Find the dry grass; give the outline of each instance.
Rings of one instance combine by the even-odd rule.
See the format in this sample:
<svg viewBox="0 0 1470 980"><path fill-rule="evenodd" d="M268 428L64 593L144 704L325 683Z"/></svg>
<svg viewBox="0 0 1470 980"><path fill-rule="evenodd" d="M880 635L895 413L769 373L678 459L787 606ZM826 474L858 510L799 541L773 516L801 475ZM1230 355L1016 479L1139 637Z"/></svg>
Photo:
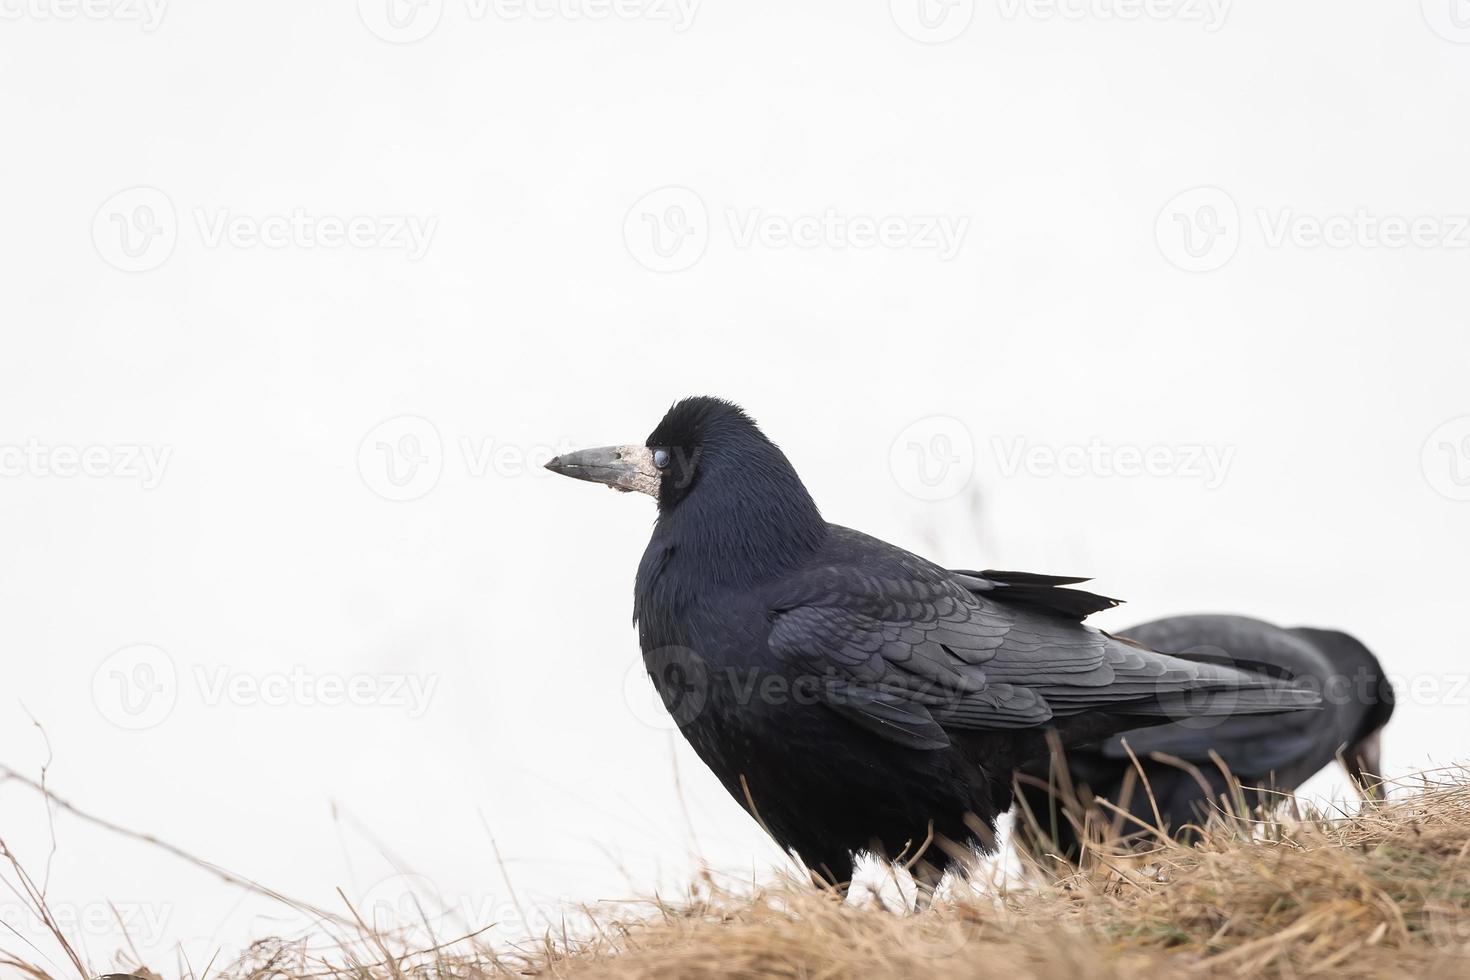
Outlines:
<svg viewBox="0 0 1470 980"><path fill-rule="evenodd" d="M1036 868L1019 880L952 891L925 912L890 911L876 901L844 903L838 895L791 882L740 896L702 881L682 903L655 902L639 913L601 914L579 935L547 936L522 948L492 948L471 937L425 952L402 954L392 937L361 930L315 952L304 942L263 942L223 973L243 980L477 978L530 975L575 978L937 977L1078 978L1203 976L1284 977L1470 976L1470 785L1459 772L1395 788L1392 800L1334 820L1316 815L1243 828L1239 821L1217 823L1199 846L1162 845L1144 858L1102 855L1093 870L1059 877ZM9 965L48 980L52 977L11 956Z"/></svg>

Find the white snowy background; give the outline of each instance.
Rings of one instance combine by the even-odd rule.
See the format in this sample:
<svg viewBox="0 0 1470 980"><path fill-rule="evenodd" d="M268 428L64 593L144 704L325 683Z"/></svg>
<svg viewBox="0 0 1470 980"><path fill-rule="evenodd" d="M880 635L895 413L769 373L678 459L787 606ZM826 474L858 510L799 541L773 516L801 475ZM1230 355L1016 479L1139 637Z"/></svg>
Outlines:
<svg viewBox="0 0 1470 980"><path fill-rule="evenodd" d="M1391 774L1470 755L1465 559L1470 553L1470 129L1470 3L1348 0L873 0L803 4L717 0L383 0L215 4L162 0L0 0L0 331L0 762L86 810L325 908L400 906L411 891L509 933L536 931L565 904L679 889L699 860L750 878L783 858L680 741L641 675L630 617L632 576L653 518L651 503L549 476L539 463L565 448L642 440L676 397L711 392L743 403L795 462L826 515L952 565L1084 574L1129 604L1095 619L1108 629L1175 612L1225 611L1350 630L1377 652L1403 685L1386 749ZM157 849L87 824L13 779L0 783L0 831L99 968L115 962L117 906L145 958L168 972L298 924L288 913ZM61 963L13 893L0 890L0 917L44 952L6 933L0 944ZM1345 782L1331 773L1311 792L1342 797Z"/></svg>

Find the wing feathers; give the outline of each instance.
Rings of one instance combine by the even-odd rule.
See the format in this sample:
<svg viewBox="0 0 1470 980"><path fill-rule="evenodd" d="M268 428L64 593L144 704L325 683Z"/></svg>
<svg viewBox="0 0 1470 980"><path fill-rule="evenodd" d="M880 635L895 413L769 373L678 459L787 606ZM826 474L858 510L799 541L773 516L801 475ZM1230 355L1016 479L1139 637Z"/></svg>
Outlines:
<svg viewBox="0 0 1470 980"><path fill-rule="evenodd" d="M1191 717L1280 711L1313 703L1315 697L1273 679L1220 664L1168 656L1110 636L1079 621L1090 612L1116 605L1115 600L1063 587L1084 579L1006 572L948 572L887 544L836 528L852 555L850 566L837 561L793 575L771 599L769 648L786 668L833 674L846 685L843 696L829 702L834 709L869 729L910 747L934 747L947 732L1011 731L1087 715L1128 716L1137 724Z"/></svg>

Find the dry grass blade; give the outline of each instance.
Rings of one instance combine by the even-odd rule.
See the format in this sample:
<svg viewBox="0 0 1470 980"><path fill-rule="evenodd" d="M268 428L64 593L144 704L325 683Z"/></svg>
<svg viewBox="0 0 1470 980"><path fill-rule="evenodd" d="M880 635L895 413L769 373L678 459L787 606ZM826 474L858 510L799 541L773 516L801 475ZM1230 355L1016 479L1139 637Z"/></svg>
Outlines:
<svg viewBox="0 0 1470 980"><path fill-rule="evenodd" d="M1470 975L1470 783L1457 771L1427 774L1386 802L1368 802L1352 815L1246 819L1226 811L1207 823L1196 846L1169 845L1144 854L1093 841L1094 868L1062 876L1039 869L1023 880L944 891L922 912L898 915L876 902L844 901L839 893L790 876L770 888L722 889L706 874L682 902L653 901L651 910L629 905L595 916L579 936L570 929L493 951L477 934L417 951L351 913L361 934L357 944L309 953L303 942L264 941L223 974L237 980L471 980L523 976L624 979L702 976L741 978L995 977L1071 980L1136 977L1377 977L1409 974ZM0 954L0 966L32 980L61 980L22 956Z"/></svg>

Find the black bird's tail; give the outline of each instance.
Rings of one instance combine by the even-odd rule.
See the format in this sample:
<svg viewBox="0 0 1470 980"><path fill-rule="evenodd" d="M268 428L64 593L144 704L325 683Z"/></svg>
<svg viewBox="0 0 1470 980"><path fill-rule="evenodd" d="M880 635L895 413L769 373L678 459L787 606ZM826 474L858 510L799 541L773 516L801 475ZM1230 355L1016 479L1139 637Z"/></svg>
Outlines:
<svg viewBox="0 0 1470 980"><path fill-rule="evenodd" d="M1197 688L1176 694L1168 694L1151 701L1120 704L1115 710L1120 714L1141 718L1158 718L1161 722L1223 718L1238 715L1266 715L1321 707L1321 696L1315 688L1298 682L1289 674L1274 668L1255 670L1258 665L1242 662L1232 668L1209 660L1197 661L1189 657L1176 657L1187 662L1199 663L1210 668Z"/></svg>

